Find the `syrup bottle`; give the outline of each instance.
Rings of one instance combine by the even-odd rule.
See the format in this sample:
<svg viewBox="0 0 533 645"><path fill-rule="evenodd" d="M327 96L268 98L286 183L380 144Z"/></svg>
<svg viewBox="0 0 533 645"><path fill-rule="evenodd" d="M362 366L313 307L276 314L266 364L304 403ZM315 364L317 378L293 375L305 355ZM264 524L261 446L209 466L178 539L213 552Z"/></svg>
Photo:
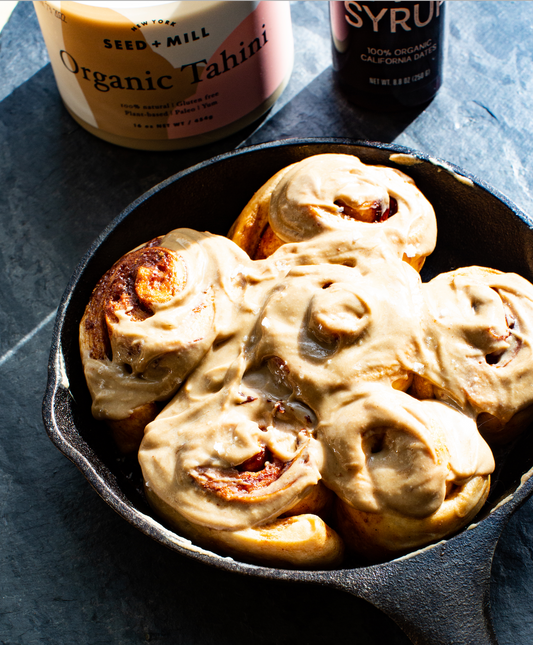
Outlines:
<svg viewBox="0 0 533 645"><path fill-rule="evenodd" d="M334 76L340 87L351 102L366 108L382 111L395 111L425 104L433 98L441 85L444 38L444 4L441 0L417 2L354 2L330 1L330 10Z"/></svg>

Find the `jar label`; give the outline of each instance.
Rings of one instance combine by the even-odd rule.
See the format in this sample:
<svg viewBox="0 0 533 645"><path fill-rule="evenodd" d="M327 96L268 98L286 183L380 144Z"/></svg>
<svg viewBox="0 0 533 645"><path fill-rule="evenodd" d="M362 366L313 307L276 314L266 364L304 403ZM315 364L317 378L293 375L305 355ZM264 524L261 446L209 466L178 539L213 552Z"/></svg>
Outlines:
<svg viewBox="0 0 533 645"><path fill-rule="evenodd" d="M362 91L385 96L396 90L412 91L429 83L434 83L440 76L442 61L442 38L444 19L443 0L423 2L330 2L331 22L335 71L339 73L343 82Z"/></svg>
<svg viewBox="0 0 533 645"><path fill-rule="evenodd" d="M143 8L127 2L105 3L105 7L73 2L35 2L36 9L62 99L70 110L89 125L119 136L140 139L177 139L207 133L235 122L249 114L267 100L284 81L292 68L293 48L289 5L285 2L184 2L148 3Z"/></svg>

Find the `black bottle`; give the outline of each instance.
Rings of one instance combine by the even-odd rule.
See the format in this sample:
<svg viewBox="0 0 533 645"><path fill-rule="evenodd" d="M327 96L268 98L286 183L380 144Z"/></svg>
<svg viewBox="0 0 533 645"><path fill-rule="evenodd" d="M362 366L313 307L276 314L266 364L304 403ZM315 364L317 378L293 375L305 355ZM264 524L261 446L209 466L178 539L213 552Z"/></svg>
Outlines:
<svg viewBox="0 0 533 645"><path fill-rule="evenodd" d="M340 87L350 101L363 107L383 111L399 110L428 103L434 96L441 85L444 38L444 2L438 1L404 2L352 2L330 1L330 10L334 75Z"/></svg>

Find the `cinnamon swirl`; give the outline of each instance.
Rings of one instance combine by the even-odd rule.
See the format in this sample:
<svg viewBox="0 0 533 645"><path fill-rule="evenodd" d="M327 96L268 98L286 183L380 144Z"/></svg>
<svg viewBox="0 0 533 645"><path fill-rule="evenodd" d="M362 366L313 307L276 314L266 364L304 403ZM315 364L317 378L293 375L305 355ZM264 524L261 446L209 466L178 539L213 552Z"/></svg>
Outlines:
<svg viewBox="0 0 533 645"><path fill-rule="evenodd" d="M397 255L420 271L426 257L434 250L436 239L436 221L432 206L417 188L411 178L398 170L382 166L366 166L356 156L339 154L324 154L310 157L281 170L255 194L236 221L228 236L256 259L267 257L284 243L304 241L328 231L349 231L358 235L376 235L376 228L382 228L386 242L394 248Z"/></svg>
<svg viewBox="0 0 533 645"><path fill-rule="evenodd" d="M282 567L323 568L340 566L345 549L375 563L452 535L473 520L487 498L495 460L487 443L511 439L533 416L532 343L533 285L518 276L478 267L459 269L422 284L418 271L436 243L434 210L409 177L391 168L364 165L357 157L329 154L311 157L280 170L255 194L226 237L179 229L129 252L106 273L94 291L80 326L80 347L95 417L109 422L121 450L137 452L148 501L164 521L197 544L241 560Z"/></svg>
<svg viewBox="0 0 533 645"><path fill-rule="evenodd" d="M423 372L415 377L413 394L421 398L447 398L472 411L484 436L492 442L510 441L533 419L533 372L531 368L533 357L533 285L520 276L474 265L439 275L423 287L429 313L425 326L426 342Z"/></svg>
<svg viewBox="0 0 533 645"><path fill-rule="evenodd" d="M213 253L213 247L230 246L231 252L224 254L224 260L234 267L247 257L229 241L215 242L215 236L183 229L154 240L124 256L104 275L93 292L80 325L80 349L86 379L92 398L92 411L95 418L107 421L113 430L119 448L124 452L133 452L138 449L146 424L154 418L160 409L158 403L168 400L211 347L224 323L220 316L216 317L215 286L222 276L219 264L220 253Z"/></svg>

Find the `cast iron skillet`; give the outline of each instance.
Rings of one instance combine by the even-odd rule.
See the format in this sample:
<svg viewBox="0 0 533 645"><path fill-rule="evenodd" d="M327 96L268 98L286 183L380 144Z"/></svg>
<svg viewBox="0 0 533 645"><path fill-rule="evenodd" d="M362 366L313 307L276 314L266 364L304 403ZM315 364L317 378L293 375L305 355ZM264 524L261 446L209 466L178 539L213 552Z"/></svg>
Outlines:
<svg viewBox="0 0 533 645"><path fill-rule="evenodd" d="M414 643L497 643L490 617L489 583L492 558L498 539L508 519L532 493L533 433L525 433L521 439L498 456L491 494L476 523L449 539L416 553L377 566L360 566L353 562L342 569L324 572L294 571L256 566L224 558L196 547L163 526L151 512L142 495L140 476L137 464L119 459L100 424L92 418L78 350L78 324L94 285L115 260L139 244L182 225L223 235L254 192L280 168L314 154L332 152L358 155L364 163L392 165L411 175L435 208L439 227L437 248L425 264L422 274L424 280L457 267L476 264L516 272L533 281L533 223L513 203L478 179L449 164L395 145L332 139L304 139L268 143L227 153L172 176L140 197L109 225L79 264L65 292L57 315L49 364L49 377L43 407L44 424L52 442L79 468L95 489L114 510L144 533L173 550L222 569L268 578L312 582L345 590L374 604L394 619ZM392 153L410 154L420 163L399 166L389 159Z"/></svg>

